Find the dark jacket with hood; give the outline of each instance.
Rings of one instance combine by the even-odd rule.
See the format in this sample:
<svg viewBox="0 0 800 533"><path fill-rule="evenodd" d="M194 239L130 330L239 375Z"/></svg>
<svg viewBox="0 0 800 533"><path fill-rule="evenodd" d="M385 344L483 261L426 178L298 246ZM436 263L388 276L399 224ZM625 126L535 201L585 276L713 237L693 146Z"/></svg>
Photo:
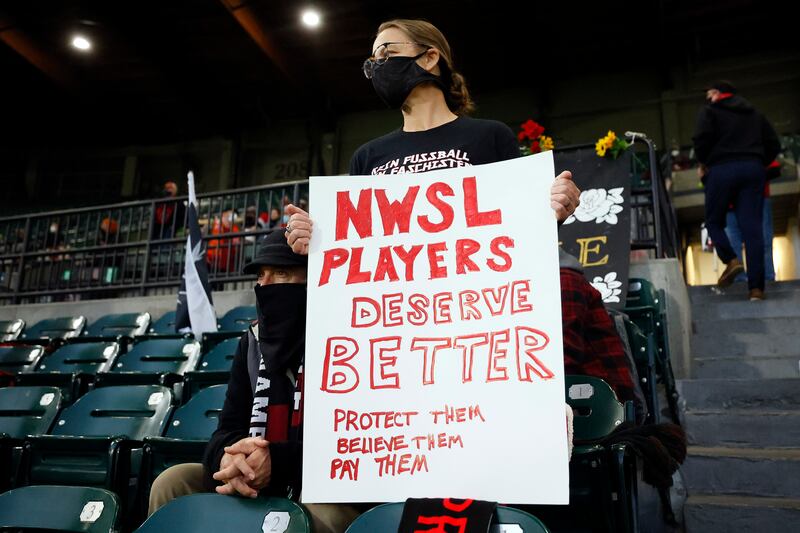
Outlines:
<svg viewBox="0 0 800 533"><path fill-rule="evenodd" d="M765 166L772 162L780 151L780 142L775 131L763 115L756 110L747 100L736 94L708 104L699 112L693 140L697 160L707 166L733 161L756 160Z"/></svg>

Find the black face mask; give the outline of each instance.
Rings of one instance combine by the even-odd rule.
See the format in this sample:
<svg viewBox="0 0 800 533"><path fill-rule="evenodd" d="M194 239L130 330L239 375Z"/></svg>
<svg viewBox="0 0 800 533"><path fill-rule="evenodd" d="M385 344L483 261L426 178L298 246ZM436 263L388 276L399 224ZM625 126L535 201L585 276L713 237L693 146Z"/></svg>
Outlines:
<svg viewBox="0 0 800 533"><path fill-rule="evenodd" d="M440 77L428 72L417 64L416 60L426 54L424 52L416 56L411 57L399 56L394 56L388 59L381 65L374 67L372 78L372 84L379 97L391 108L400 108L413 89L418 85L425 82L432 82L436 84L446 93L446 89Z"/></svg>
<svg viewBox="0 0 800 533"><path fill-rule="evenodd" d="M284 372L287 368L296 371L303 359L305 343L306 307L307 290L305 284L287 283L285 284L255 285L256 302L258 317L258 341L267 372Z"/></svg>

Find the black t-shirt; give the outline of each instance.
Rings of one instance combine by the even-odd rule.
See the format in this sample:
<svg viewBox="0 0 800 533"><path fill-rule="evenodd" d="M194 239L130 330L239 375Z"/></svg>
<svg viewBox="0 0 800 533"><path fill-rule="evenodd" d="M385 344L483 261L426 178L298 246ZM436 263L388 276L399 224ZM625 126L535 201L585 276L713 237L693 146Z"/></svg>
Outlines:
<svg viewBox="0 0 800 533"><path fill-rule="evenodd" d="M516 136L508 126L498 121L477 119L462 116L450 122L428 130L415 132L406 132L399 129L362 145L354 154L350 163L350 175L392 174L405 172L416 173L440 169L491 163L519 157L520 153Z"/></svg>

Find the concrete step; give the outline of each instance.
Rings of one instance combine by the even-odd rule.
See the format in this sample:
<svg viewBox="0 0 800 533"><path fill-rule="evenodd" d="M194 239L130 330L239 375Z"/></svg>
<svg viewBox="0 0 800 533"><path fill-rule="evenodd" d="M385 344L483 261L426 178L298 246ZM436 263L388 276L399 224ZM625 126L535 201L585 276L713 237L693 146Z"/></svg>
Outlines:
<svg viewBox="0 0 800 533"><path fill-rule="evenodd" d="M800 377L791 379L703 379L677 380L677 386L682 404L688 408L696 410L709 409L755 409L800 410Z"/></svg>
<svg viewBox="0 0 800 533"><path fill-rule="evenodd" d="M760 319L790 317L800 317L800 293L792 291L791 293L778 294L771 298L768 296L766 300L760 301L735 300L727 301L692 303L692 316L694 321L698 323L697 332L701 334L704 329L698 324L702 322L735 319Z"/></svg>
<svg viewBox="0 0 800 533"><path fill-rule="evenodd" d="M719 356L770 355L777 356L800 355L800 347L796 335L769 335L758 332L752 332L748 333L729 331L724 334L716 329L703 328L698 330L691 338L692 353L697 356Z"/></svg>
<svg viewBox="0 0 800 533"><path fill-rule="evenodd" d="M735 334L761 334L771 336L796 336L800 331L800 317L776 317L759 320L745 319L705 320L700 316L693 316L693 328L695 335L707 334L712 331L714 337L721 339L725 336ZM742 305L749 305L748 303Z"/></svg>
<svg viewBox="0 0 800 533"><path fill-rule="evenodd" d="M720 533L743 532L766 533L797 533L800 522L800 499L784 498L771 498L724 495L693 495L687 499L684 508L685 529L687 533Z"/></svg>
<svg viewBox="0 0 800 533"><path fill-rule="evenodd" d="M800 448L786 449L753 449L714 447L697 447L691 446L688 450L688 458L681 467L689 494L728 494L800 498Z"/></svg>
<svg viewBox="0 0 800 533"><path fill-rule="evenodd" d="M691 408L682 414L689 444L699 446L766 448L788 448L797 447L800 442L800 411L774 411L735 410L693 410Z"/></svg>
<svg viewBox="0 0 800 533"><path fill-rule="evenodd" d="M748 294L749 290L745 282L737 282L732 285L724 289L720 289L714 285L694 286L688 288L690 298L693 303L720 302L721 301L742 301ZM800 280L791 280L793 281L771 282L767 282L765 286L765 292L768 298L771 296L777 297L779 294L795 292L800 292Z"/></svg>
<svg viewBox="0 0 800 533"><path fill-rule="evenodd" d="M800 356L753 356L747 357L743 356L727 357L701 357L693 356L690 377L699 379L712 378L762 378L775 379L800 377Z"/></svg>

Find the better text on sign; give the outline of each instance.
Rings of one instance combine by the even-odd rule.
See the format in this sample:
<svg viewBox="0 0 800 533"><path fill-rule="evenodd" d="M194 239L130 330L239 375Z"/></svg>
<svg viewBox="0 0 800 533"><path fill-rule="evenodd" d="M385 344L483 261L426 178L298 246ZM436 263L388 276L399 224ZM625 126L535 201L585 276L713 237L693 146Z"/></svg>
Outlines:
<svg viewBox="0 0 800 533"><path fill-rule="evenodd" d="M562 504L569 502L557 233L548 193L554 176L550 152L494 164L391 177L311 177L309 200L314 227L309 264L304 431L303 502L358 502L399 501L409 497L475 498L509 503Z"/></svg>

